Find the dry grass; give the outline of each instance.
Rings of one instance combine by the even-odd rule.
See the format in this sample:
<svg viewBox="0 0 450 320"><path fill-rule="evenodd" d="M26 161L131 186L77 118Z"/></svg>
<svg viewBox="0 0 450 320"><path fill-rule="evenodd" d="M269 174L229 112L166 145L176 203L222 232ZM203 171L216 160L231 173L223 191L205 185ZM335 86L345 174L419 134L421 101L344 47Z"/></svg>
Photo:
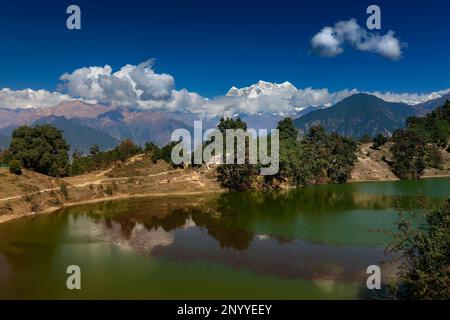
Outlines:
<svg viewBox="0 0 450 320"><path fill-rule="evenodd" d="M174 170L165 162L152 163L150 156L142 155L131 158L127 162L118 164L107 170L61 179L52 178L25 170L22 176L11 175L8 170L0 170L0 223L15 217L26 215L32 212L37 213L46 212L67 205L86 202L111 199L122 199L127 197L145 195L160 195L210 192L221 191L220 186L211 170L199 169L182 169Z"/></svg>

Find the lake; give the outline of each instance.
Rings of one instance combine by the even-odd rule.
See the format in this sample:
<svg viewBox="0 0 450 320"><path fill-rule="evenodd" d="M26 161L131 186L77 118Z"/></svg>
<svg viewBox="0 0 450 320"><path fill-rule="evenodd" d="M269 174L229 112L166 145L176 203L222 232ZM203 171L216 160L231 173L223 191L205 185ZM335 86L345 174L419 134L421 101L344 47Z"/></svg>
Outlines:
<svg viewBox="0 0 450 320"><path fill-rule="evenodd" d="M367 266L380 265L384 285L395 273L395 266L385 260L384 248L390 238L380 230L395 230L399 207L415 208L418 194L427 196L436 204L450 196L450 178L413 181L360 183L316 186L285 191L236 193L189 197L148 198L77 206L64 209L56 213L14 220L0 225L0 299L366 299L375 297L379 294L366 288ZM68 265L78 265L81 269L81 290L68 290L66 285Z"/></svg>

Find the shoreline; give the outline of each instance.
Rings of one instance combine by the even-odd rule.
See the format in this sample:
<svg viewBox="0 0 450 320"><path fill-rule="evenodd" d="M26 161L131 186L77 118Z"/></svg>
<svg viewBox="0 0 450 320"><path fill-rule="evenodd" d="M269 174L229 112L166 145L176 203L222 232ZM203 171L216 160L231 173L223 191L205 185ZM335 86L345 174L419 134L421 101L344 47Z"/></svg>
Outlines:
<svg viewBox="0 0 450 320"><path fill-rule="evenodd" d="M0 224L14 220L27 217L32 217L47 214L51 214L63 209L86 204L93 204L110 201L117 201L127 199L132 199L158 197L185 196L205 195L212 194L219 194L229 192L225 189L217 189L219 190L203 191L181 192L170 192L134 194L122 194L114 196L80 201L76 202L69 202L57 207L50 207L39 212L35 212L19 213L0 216ZM383 180L360 180L347 182L346 184L350 184L370 182L391 182L408 181L406 180L396 180L387 179ZM423 176L417 180L439 178L450 178L450 173L445 175L434 175ZM297 187L290 187L287 189L294 189Z"/></svg>
<svg viewBox="0 0 450 320"><path fill-rule="evenodd" d="M31 217L54 213L60 210L80 205L100 203L103 202L124 200L124 199L160 197L181 196L192 196L199 195L218 194L226 192L226 190L214 190L210 191L204 191L182 192L149 193L141 194L123 194L109 197L94 199L78 201L79 202L70 202L58 207L50 207L44 210L37 212L18 213L0 216L0 224L5 223L10 221L27 217Z"/></svg>
<svg viewBox="0 0 450 320"><path fill-rule="evenodd" d="M421 176L420 179L412 180L391 179L377 180L367 180L363 179L359 180L351 180L345 183L353 184L352 183L372 182L388 182L407 181L412 181L428 179L439 178L450 178L450 172L449 174L437 175L431 175Z"/></svg>

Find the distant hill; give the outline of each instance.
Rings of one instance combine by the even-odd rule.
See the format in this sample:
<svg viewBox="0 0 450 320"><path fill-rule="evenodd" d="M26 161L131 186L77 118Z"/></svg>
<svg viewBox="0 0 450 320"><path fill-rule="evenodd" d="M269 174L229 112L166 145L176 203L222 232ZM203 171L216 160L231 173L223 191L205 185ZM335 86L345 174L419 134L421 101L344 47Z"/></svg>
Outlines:
<svg viewBox="0 0 450 320"><path fill-rule="evenodd" d="M0 136L10 136L13 130L21 125L32 125L36 123L50 123L58 125L70 135L72 147L87 151L91 145L96 143L105 148L111 148L119 141L129 138L141 145L150 141L162 146L170 142L170 136L175 129L182 128L192 132L195 121L202 120L204 129L215 128L223 114L216 115L195 113L186 111L152 110L141 110L125 107L116 107L97 104L90 104L80 101L74 100L60 103L51 107L42 108L10 109L0 108ZM356 94L331 107L325 106L310 106L303 109L294 109L288 113L280 113L268 112L253 114L241 113L232 115L240 118L246 122L249 128L258 129L274 129L279 121L288 116L292 117L301 131L307 131L311 125L321 123L329 130L357 138L367 133L373 135L380 132L390 134L396 129L403 126L407 117L415 115L424 115L444 103L446 99L450 99L450 94L435 100L412 106L400 103L389 103L368 94ZM254 97L269 94L273 91L280 90L288 95L293 90L293 86L288 83L273 85L261 81L257 85L247 88L230 90L229 95ZM7 138L0 138L0 147L8 143Z"/></svg>
<svg viewBox="0 0 450 320"><path fill-rule="evenodd" d="M72 121L82 126L89 127L105 133L118 140L131 139L136 143L142 145L150 141L162 146L170 142L170 138L173 131L180 128L186 129L192 132L193 124L190 126L181 120L174 119L170 113L155 111L139 111L126 108L119 108L99 115L94 118L74 118Z"/></svg>
<svg viewBox="0 0 450 320"><path fill-rule="evenodd" d="M10 143L11 139L9 136L0 135L0 149L4 150L5 149L9 148Z"/></svg>
<svg viewBox="0 0 450 320"><path fill-rule="evenodd" d="M362 93L353 95L345 99L333 106L328 108L310 112L304 116L293 121L303 134L307 132L311 126L321 124L328 132L336 132L342 135L355 138L360 138L366 134L373 136L380 133L391 135L396 129L404 127L406 119L417 114L417 111L411 106L404 104L387 102L372 95Z"/></svg>
<svg viewBox="0 0 450 320"><path fill-rule="evenodd" d="M448 99L450 102L450 93L447 94L437 99L431 100L414 106L418 115L424 115L434 110L439 107L443 106Z"/></svg>
<svg viewBox="0 0 450 320"><path fill-rule="evenodd" d="M48 117L42 118L34 122L33 125L40 125L49 124L59 129L64 131L64 137L71 147L71 153L75 150L89 152L90 147L96 144L103 150L113 149L119 142L118 140L103 132L84 126L82 126L62 116L50 116Z"/></svg>

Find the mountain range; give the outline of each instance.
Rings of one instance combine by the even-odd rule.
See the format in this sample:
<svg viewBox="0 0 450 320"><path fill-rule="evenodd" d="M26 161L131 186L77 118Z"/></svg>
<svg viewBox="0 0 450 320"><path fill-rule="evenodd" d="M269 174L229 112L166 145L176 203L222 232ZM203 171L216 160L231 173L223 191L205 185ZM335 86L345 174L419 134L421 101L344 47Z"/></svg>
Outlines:
<svg viewBox="0 0 450 320"><path fill-rule="evenodd" d="M64 136L71 146L72 151L76 149L87 152L92 145L97 144L103 149L111 149L122 140L129 138L141 145L151 140L161 146L169 142L171 134L175 129L182 128L192 132L195 120L202 120L203 129L215 128L222 115L203 114L183 111L149 110L139 110L131 108L115 107L99 104L91 104L77 100L63 102L51 107L41 108L15 109L0 108L0 148L7 148L13 130L20 125L28 125L51 124L64 131ZM396 129L403 127L408 116L424 115L444 103L446 99L450 99L450 94L420 104L412 105L401 103L387 102L373 95L360 93L349 96L332 106L311 106L304 108L294 108L290 113L247 113L233 114L246 122L249 128L258 129L274 129L278 122L288 115L295 119L295 123L302 133L306 132L312 125L321 124L329 131L356 138L368 134L372 136L379 133L390 134ZM234 87L229 90L227 96L255 98L266 95L290 95L296 88L289 83L275 84L261 81L249 87L238 89Z"/></svg>
<svg viewBox="0 0 450 320"><path fill-rule="evenodd" d="M387 102L373 95L363 93L355 94L328 108L311 112L299 118L294 121L295 125L299 128L301 133L307 132L311 126L321 124L328 132L335 132L342 135L358 139L365 135L374 136L380 133L389 136L397 129L404 127L407 118L413 116L422 116L436 108L444 104L445 100L450 100L450 93L437 99L414 105L413 106L402 103Z"/></svg>
<svg viewBox="0 0 450 320"><path fill-rule="evenodd" d="M285 82L280 84L268 82L260 80L256 83L248 87L241 88L237 88L234 86L227 92L226 96L244 97L252 99L252 98L256 98L263 95L267 96L285 94L293 94L298 89L289 82Z"/></svg>

